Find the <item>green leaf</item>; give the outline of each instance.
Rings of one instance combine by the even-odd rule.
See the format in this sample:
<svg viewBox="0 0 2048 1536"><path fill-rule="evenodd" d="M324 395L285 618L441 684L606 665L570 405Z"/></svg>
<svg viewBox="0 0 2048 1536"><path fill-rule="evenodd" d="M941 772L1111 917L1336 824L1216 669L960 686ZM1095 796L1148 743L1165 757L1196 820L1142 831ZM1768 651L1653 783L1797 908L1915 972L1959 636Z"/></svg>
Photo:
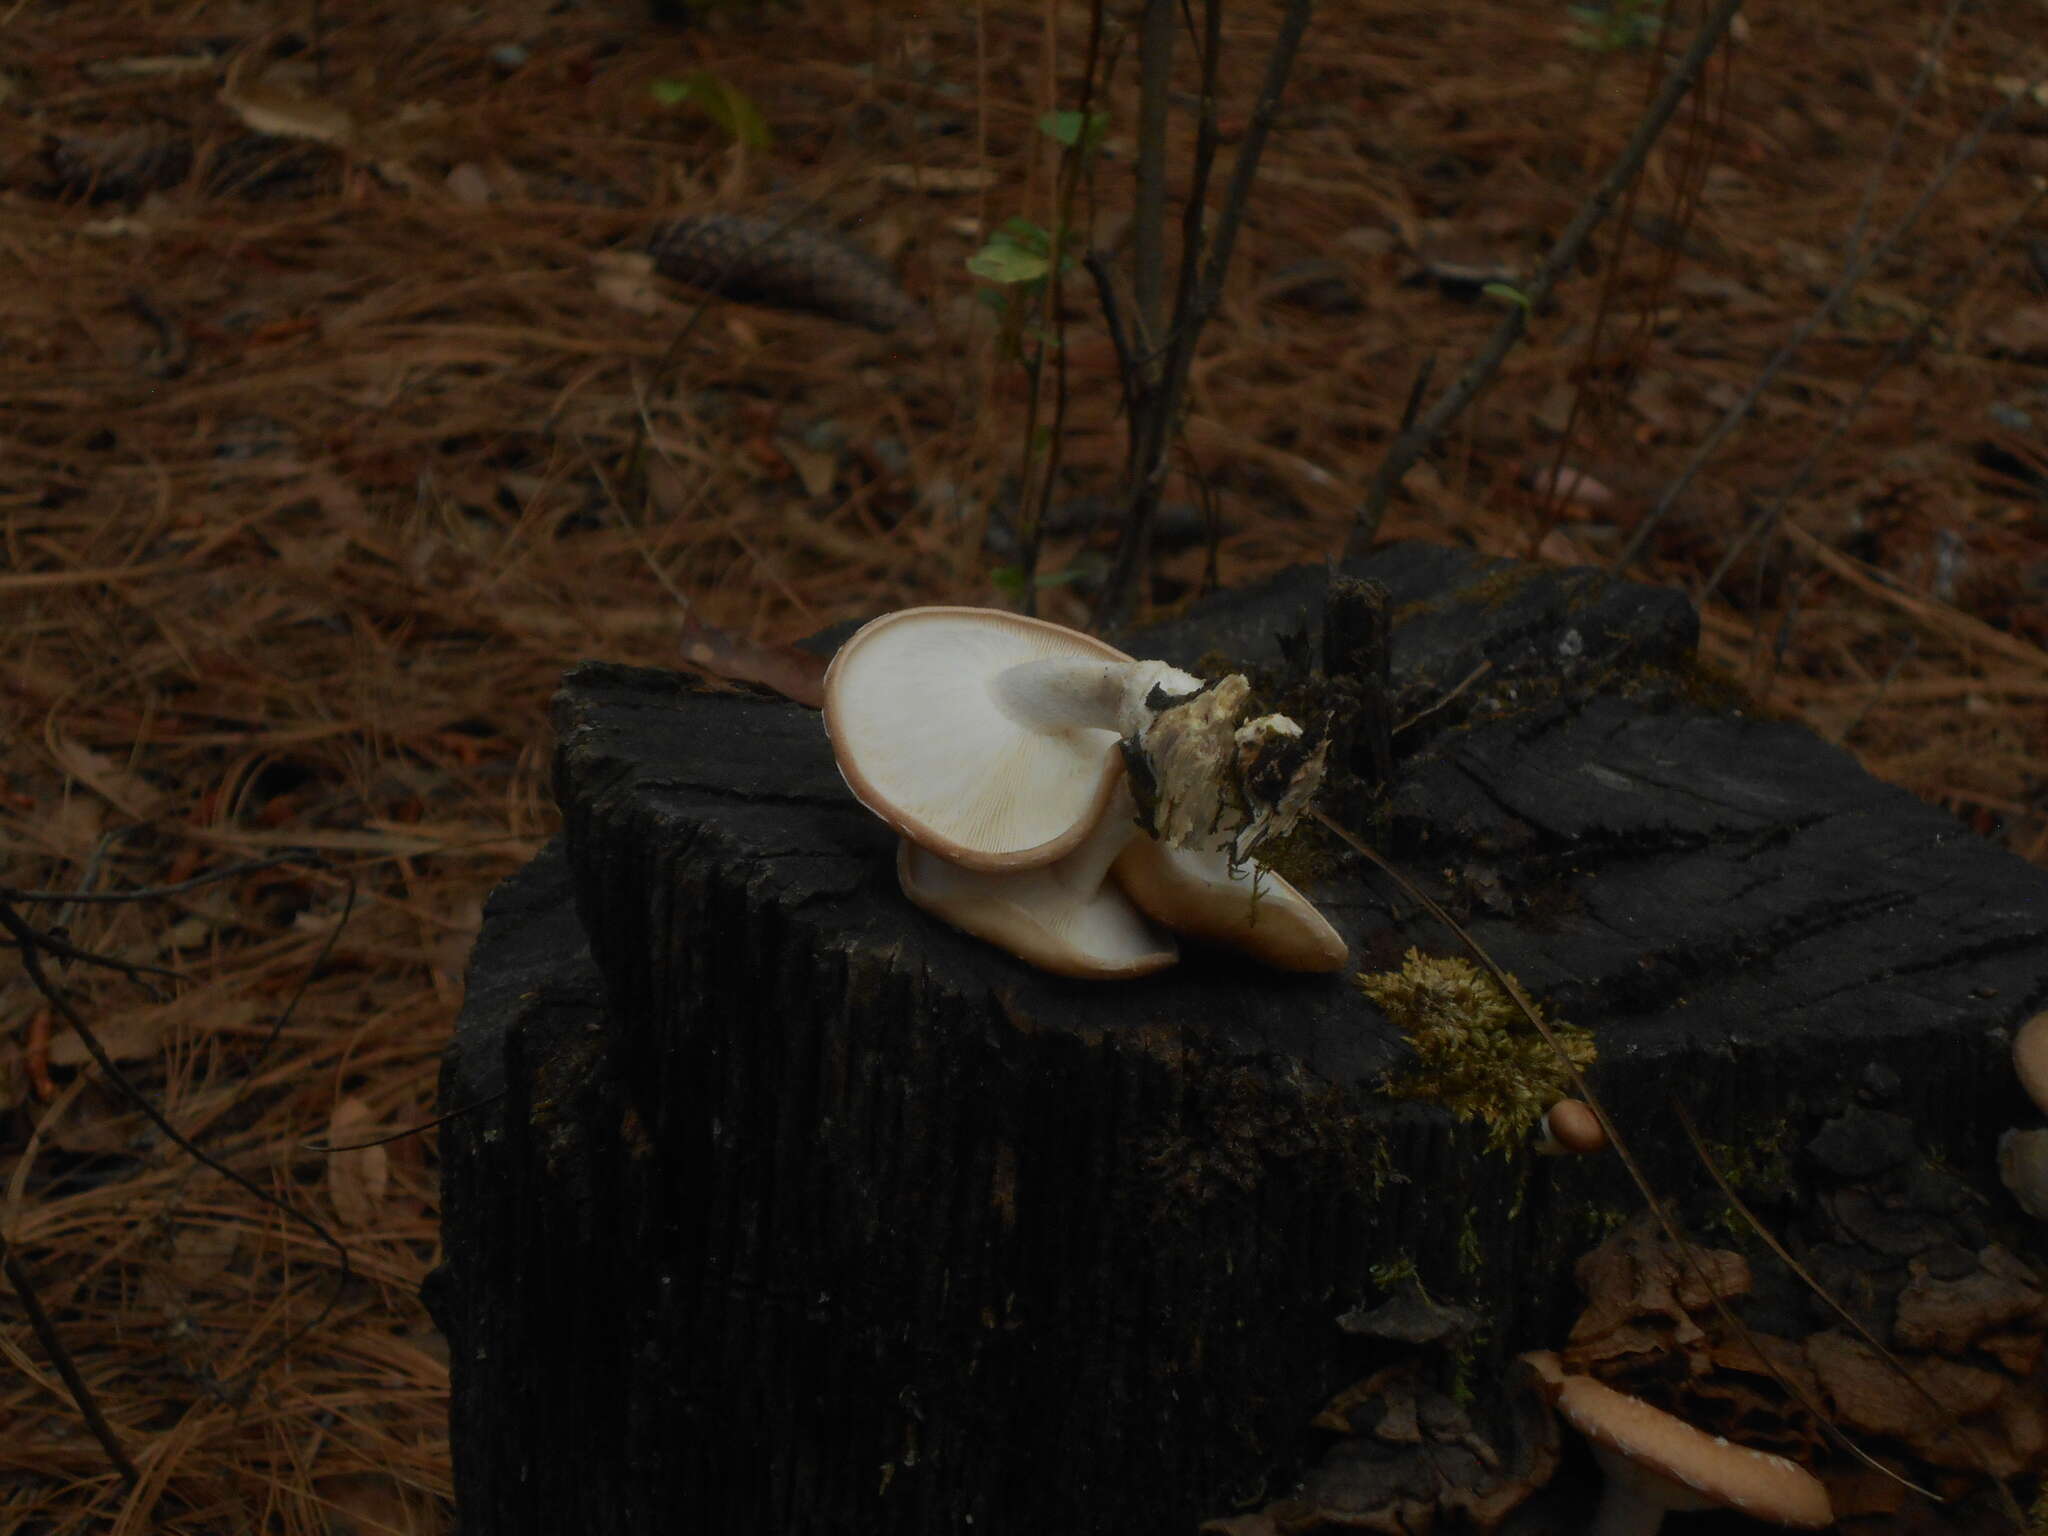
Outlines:
<svg viewBox="0 0 2048 1536"><path fill-rule="evenodd" d="M651 82L650 94L658 104L668 107L689 106L727 131L736 142L753 149L767 149L773 144L772 134L760 112L743 91L709 70L697 69L680 79L664 78Z"/></svg>
<svg viewBox="0 0 2048 1536"><path fill-rule="evenodd" d="M1099 146L1106 134L1108 123L1107 115L1099 112L1086 113L1070 110L1057 110L1046 113L1037 125L1042 133L1068 149L1089 152Z"/></svg>
<svg viewBox="0 0 2048 1536"><path fill-rule="evenodd" d="M1008 240L1029 250L1045 253L1050 251L1051 243L1051 234L1045 227L1020 216L1012 216L1001 225L995 238Z"/></svg>
<svg viewBox="0 0 2048 1536"><path fill-rule="evenodd" d="M993 568L989 573L991 583L1005 595L1013 597L1019 596L1025 591L1025 582L1021 567L1010 565Z"/></svg>
<svg viewBox="0 0 2048 1536"><path fill-rule="evenodd" d="M982 250L969 257L966 264L971 273L988 281L1009 285L1026 284L1043 279L1050 270L1050 260L1046 255L1026 249L1010 241L996 239L990 241Z"/></svg>
<svg viewBox="0 0 2048 1536"><path fill-rule="evenodd" d="M1491 282L1484 285L1481 290L1483 295L1512 304L1527 314L1532 308L1531 299L1516 287L1500 282Z"/></svg>

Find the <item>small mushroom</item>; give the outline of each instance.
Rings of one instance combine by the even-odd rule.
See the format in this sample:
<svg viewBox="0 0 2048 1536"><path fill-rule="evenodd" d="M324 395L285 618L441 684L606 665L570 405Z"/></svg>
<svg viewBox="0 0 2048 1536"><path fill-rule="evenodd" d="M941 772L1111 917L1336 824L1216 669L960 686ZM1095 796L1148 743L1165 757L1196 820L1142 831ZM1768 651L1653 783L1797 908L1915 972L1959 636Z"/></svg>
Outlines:
<svg viewBox="0 0 2048 1536"><path fill-rule="evenodd" d="M2002 1134L1998 1146L1998 1169L2000 1178L2022 1209L2037 1220L2048 1221L2048 1128L2013 1128ZM2048 1011L2030 1017L2015 1033L2012 1049L2013 1066L2023 1089L2039 1109L2048 1113Z"/></svg>
<svg viewBox="0 0 2048 1536"><path fill-rule="evenodd" d="M2048 1114L2048 1011L2032 1016L2016 1031L2012 1047L2012 1057L2016 1074L2023 1089L2041 1111Z"/></svg>
<svg viewBox="0 0 2048 1536"><path fill-rule="evenodd" d="M1655 1536L1667 1512L1728 1507L1763 1523L1818 1530L1834 1523L1826 1486L1805 1469L1785 1458L1733 1444L1588 1376L1566 1374L1554 1352L1540 1351L1523 1356L1561 1416L1587 1440L1606 1477L1600 1504L1588 1536Z"/></svg>
<svg viewBox="0 0 2048 1536"><path fill-rule="evenodd" d="M1598 1115L1588 1104L1576 1099L1565 1098L1559 1100L1546 1111L1540 1123L1540 1132L1533 1149L1539 1154L1549 1156L1596 1153L1608 1147L1608 1137Z"/></svg>
<svg viewBox="0 0 2048 1536"><path fill-rule="evenodd" d="M1100 820L1124 767L1115 742L1142 730L1167 702L1201 691L1202 681L1159 661L1138 661L1090 636L1041 620L975 607L922 607L887 614L862 628L840 648L825 676L823 713L841 774L858 800L907 839L963 868L989 871L1040 868L1076 850Z"/></svg>

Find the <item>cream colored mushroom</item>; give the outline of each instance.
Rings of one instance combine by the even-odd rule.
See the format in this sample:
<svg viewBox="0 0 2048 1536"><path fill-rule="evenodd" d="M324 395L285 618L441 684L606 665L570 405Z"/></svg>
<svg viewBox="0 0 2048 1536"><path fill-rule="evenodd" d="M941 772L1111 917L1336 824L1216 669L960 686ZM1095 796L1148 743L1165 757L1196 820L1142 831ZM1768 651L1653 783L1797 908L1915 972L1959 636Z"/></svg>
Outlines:
<svg viewBox="0 0 2048 1536"><path fill-rule="evenodd" d="M1108 876L1112 861L1137 832L1128 795L1120 789L1112 796L1111 813L1102 817L1075 851L1050 864L1027 870L981 871L966 869L904 838L898 847L898 877L905 895L919 908L1040 968L1062 975L1096 979L1123 979L1146 975L1176 963L1179 954L1174 941L1154 928Z"/></svg>
<svg viewBox="0 0 2048 1536"><path fill-rule="evenodd" d="M1142 835L1129 840L1114 864L1114 878L1140 910L1175 933L1236 949L1278 969L1324 973L1342 969L1349 959L1346 943L1319 911L1286 880L1250 860L1233 868L1224 852L1174 848Z"/></svg>
<svg viewBox="0 0 2048 1536"><path fill-rule="evenodd" d="M1074 852L1099 820L1124 769L1116 741L1143 728L1166 702L1198 692L1202 681L1158 661L1138 661L1088 635L1048 622L993 610L926 606L885 615L856 632L836 653L823 684L825 722L842 776L858 800L906 838L964 868L989 871L1038 868Z"/></svg>
<svg viewBox="0 0 2048 1536"><path fill-rule="evenodd" d="M1588 1536L1655 1536L1667 1512L1727 1507L1762 1522L1803 1529L1821 1529L1834 1523L1827 1488L1808 1471L1786 1458L1736 1445L1587 1376L1566 1374L1554 1352L1542 1351L1523 1356L1561 1416L1587 1440L1605 1476L1600 1505Z"/></svg>

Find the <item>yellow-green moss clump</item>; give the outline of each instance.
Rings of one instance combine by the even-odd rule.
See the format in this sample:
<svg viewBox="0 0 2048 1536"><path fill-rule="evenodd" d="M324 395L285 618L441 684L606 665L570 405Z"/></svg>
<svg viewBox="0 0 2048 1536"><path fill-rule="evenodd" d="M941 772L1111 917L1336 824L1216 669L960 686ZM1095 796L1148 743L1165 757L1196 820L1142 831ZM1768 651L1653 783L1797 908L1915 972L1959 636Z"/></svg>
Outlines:
<svg viewBox="0 0 2048 1536"><path fill-rule="evenodd" d="M1410 948L1399 972L1360 973L1356 983L1408 1036L1420 1060L1416 1068L1388 1075L1383 1086L1390 1095L1439 1103L1461 1120L1481 1119L1487 1124L1489 1145L1504 1152L1518 1145L1551 1103L1574 1092L1570 1076L1558 1056L1493 977L1461 958L1429 956ZM1582 1073L1596 1060L1595 1044L1586 1029L1546 1020L1557 1044Z"/></svg>

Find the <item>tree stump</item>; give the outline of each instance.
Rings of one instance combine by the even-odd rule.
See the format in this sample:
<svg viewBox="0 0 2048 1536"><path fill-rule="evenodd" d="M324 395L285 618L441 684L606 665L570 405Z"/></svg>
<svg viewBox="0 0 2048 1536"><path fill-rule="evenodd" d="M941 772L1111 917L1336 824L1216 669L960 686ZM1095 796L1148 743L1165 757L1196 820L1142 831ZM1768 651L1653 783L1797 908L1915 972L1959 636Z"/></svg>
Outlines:
<svg viewBox="0 0 2048 1536"><path fill-rule="evenodd" d="M1541 1160L1439 1102L1386 1091L1416 1068L1412 1044L1346 976L1286 977L1206 953L1146 981L1084 985L1043 975L924 917L896 891L892 835L844 791L817 715L778 699L710 691L670 674L587 664L568 673L556 705L562 837L491 901L443 1080L446 1258L428 1296L452 1344L457 1489L466 1533L1168 1533L1282 1494L1328 1439L1307 1423L1330 1395L1388 1358L1386 1340L1338 1328L1414 1280L1480 1320L1442 1367L1480 1423L1500 1426L1502 1365L1517 1351L1558 1344L1579 1304L1571 1266L1642 1203L1613 1157ZM1694 662L1695 618L1676 594L1420 546L1396 546L1344 567L1387 588L1392 776L1360 831L1460 920L1551 1016L1591 1030L1600 1054L1589 1075L1657 1188L1693 1212L1712 1188L1669 1108L1675 1096L1757 1209L1789 1219L1810 1204L1803 1148L1873 1099L1972 1191L1976 1240L2040 1245L1994 1177L1995 1137L2027 1114L2007 1061L2008 1030L2048 1001L2048 879L1793 725L1759 717ZM1327 573L1305 569L1204 603L1125 644L1205 674L1243 667L1276 690L1309 688ZM1458 955L1457 940L1324 833L1304 830L1276 860L1348 937L1357 971L1396 971L1409 948Z"/></svg>

